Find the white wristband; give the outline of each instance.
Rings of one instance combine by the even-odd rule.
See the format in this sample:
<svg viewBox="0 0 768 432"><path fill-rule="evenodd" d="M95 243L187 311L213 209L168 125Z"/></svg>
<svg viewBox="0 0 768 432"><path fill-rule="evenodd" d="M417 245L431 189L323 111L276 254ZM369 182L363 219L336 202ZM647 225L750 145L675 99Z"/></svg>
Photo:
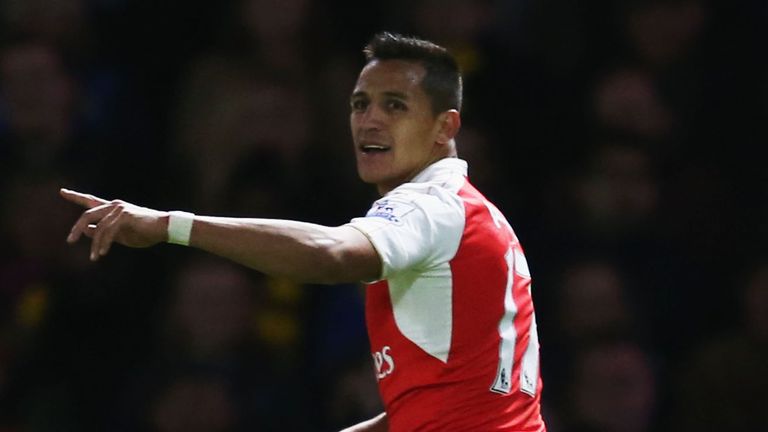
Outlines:
<svg viewBox="0 0 768 432"><path fill-rule="evenodd" d="M168 234L168 243L183 245L188 247L189 243L195 214L181 211L171 211L170 213L167 232Z"/></svg>

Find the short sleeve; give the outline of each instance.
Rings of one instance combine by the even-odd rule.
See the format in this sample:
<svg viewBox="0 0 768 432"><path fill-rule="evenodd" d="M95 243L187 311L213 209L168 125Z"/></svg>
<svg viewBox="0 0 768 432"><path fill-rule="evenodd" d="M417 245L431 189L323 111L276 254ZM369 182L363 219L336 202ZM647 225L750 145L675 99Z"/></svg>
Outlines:
<svg viewBox="0 0 768 432"><path fill-rule="evenodd" d="M348 225L357 229L367 236L378 253L383 263L381 279L385 279L402 272L412 270L424 270L448 261L455 255L459 245L465 222L464 207L459 197L446 191L432 191L432 193L393 193L375 202L365 217L355 218Z"/></svg>

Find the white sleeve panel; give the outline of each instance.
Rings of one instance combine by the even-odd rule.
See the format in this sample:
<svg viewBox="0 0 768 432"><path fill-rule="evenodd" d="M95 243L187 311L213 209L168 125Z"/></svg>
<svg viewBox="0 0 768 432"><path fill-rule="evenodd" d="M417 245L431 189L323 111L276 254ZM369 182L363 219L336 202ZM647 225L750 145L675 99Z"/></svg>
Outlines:
<svg viewBox="0 0 768 432"><path fill-rule="evenodd" d="M425 270L446 262L453 258L458 248L465 223L465 214L463 204L457 195L441 188L432 186L425 188L404 188L407 190L397 190L374 203L365 217L352 219L349 225L361 231L368 237L379 254L383 264L382 278L388 278L407 269Z"/></svg>

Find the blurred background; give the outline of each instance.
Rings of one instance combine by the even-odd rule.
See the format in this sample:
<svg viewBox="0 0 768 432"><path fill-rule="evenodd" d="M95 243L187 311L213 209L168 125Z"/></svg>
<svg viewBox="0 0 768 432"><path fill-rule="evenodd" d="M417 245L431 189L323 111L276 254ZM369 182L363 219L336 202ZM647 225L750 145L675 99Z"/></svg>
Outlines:
<svg viewBox="0 0 768 432"><path fill-rule="evenodd" d="M506 213L524 247L532 270L542 352L544 414L551 432L768 430L768 171L764 149L768 122L768 2L689 0L396 0L376 3L298 0L169 1L125 0L0 0L0 381L0 431L333 431L381 412L364 327L361 286L305 286L264 276L194 250L168 245L140 251L117 247L98 264L88 262L86 241L67 247L64 237L81 210L58 199L59 186L163 209L181 209L203 214L291 218L336 226L366 212L376 192L356 178L348 126L348 98L363 60L361 49L376 31L390 30L429 38L454 50L465 74L465 106L458 150L470 163L470 179Z"/></svg>

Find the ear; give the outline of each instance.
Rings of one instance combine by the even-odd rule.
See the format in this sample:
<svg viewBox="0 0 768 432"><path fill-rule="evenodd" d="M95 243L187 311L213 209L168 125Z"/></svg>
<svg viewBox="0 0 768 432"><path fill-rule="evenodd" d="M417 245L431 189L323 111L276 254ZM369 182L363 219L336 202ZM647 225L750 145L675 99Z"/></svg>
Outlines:
<svg viewBox="0 0 768 432"><path fill-rule="evenodd" d="M453 140L458 133L461 125L461 120L459 112L455 108L442 113L438 116L438 120L437 124L438 128L436 139L436 142L442 144L446 144Z"/></svg>

